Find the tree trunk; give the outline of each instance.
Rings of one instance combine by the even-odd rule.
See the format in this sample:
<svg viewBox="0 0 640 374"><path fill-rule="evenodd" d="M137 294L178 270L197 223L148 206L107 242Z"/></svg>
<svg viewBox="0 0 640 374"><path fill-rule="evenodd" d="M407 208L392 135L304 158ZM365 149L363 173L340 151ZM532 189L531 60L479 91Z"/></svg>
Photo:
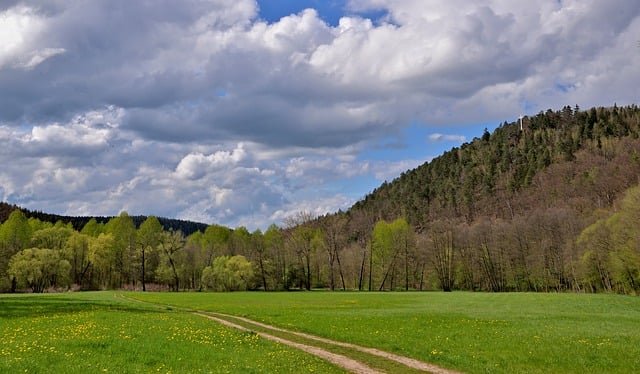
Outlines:
<svg viewBox="0 0 640 374"><path fill-rule="evenodd" d="M363 252L362 260L361 264L360 273L359 271L358 290L361 291L362 291L363 282L365 269L366 257L367 252L366 249Z"/></svg>
<svg viewBox="0 0 640 374"><path fill-rule="evenodd" d="M329 262L330 282L330 289L331 291L335 291L335 285L334 266L334 259L333 250L329 250Z"/></svg>
<svg viewBox="0 0 640 374"><path fill-rule="evenodd" d="M143 244L142 249L142 273L142 280L141 278L142 284L142 289L144 293L146 290L146 284L145 280L146 276L145 267L145 248Z"/></svg>
<svg viewBox="0 0 640 374"><path fill-rule="evenodd" d="M347 290L346 289L344 278L343 270L342 270L340 258L339 253L336 249L335 257L337 261L338 265L338 268L341 280L342 286L343 291Z"/></svg>
<svg viewBox="0 0 640 374"><path fill-rule="evenodd" d="M265 273L264 264L262 253L260 253L259 259L259 263L261 272L261 276L263 284L264 290L267 291L268 291L267 282Z"/></svg>
<svg viewBox="0 0 640 374"><path fill-rule="evenodd" d="M306 276L305 288L309 291L311 290L311 267L310 260L311 260L309 255L307 252L306 257L306 269L307 267Z"/></svg>
<svg viewBox="0 0 640 374"><path fill-rule="evenodd" d="M408 260L408 243L406 243L406 237L405 240L405 291L408 291L409 287L409 279Z"/></svg>
<svg viewBox="0 0 640 374"><path fill-rule="evenodd" d="M173 262L173 258L169 257L169 261L171 266L174 277L175 287L174 291L178 292L179 290L179 277L176 270L174 260Z"/></svg>
<svg viewBox="0 0 640 374"><path fill-rule="evenodd" d="M373 249L373 245L371 245L370 255L369 264L369 283L368 290L371 291L372 291L372 280L373 262L373 252L372 254Z"/></svg>

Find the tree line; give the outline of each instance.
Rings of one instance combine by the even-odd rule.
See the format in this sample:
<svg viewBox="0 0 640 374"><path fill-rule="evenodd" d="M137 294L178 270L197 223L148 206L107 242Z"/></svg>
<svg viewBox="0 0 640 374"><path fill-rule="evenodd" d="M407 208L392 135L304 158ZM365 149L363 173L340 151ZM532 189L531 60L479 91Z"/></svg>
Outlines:
<svg viewBox="0 0 640 374"><path fill-rule="evenodd" d="M37 210L34 211L4 202L0 202L0 222L4 222L14 210L20 209L29 218L35 218L41 221L56 223L59 221L65 224L70 224L73 229L80 230L91 220L95 220L99 223L105 223L115 217L103 216L66 216L48 213ZM157 217L163 228L166 230L182 231L185 235L189 235L197 231L204 231L208 225L203 223L163 217ZM138 215L130 216L137 227L146 220L147 216Z"/></svg>
<svg viewBox="0 0 640 374"><path fill-rule="evenodd" d="M0 227L0 286L3 292L81 289L194 290L210 290L217 291L314 289L377 291L390 290L422 290L527 291L546 292L555 291L638 293L640 289L640 235L637 227L640 217L640 185L629 190L613 209L597 212L597 219L582 219L570 210L562 208L541 210L509 220L485 219L471 223L442 220L430 222L428 228L418 231L403 218L376 221L361 213L345 213L316 218L302 212L282 228L272 225L265 232L211 225L188 236L179 231L164 230L156 217L150 216L137 228L126 211L104 224L91 220L79 231L61 222L54 224L27 217L16 209Z"/></svg>

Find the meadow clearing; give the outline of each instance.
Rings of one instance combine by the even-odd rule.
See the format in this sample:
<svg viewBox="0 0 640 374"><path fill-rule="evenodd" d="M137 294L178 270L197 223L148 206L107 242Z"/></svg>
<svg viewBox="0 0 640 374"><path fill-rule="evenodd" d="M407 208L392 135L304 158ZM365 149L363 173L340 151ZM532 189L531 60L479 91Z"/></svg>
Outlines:
<svg viewBox="0 0 640 374"><path fill-rule="evenodd" d="M124 372L322 372L344 372L338 368L307 353L266 340L257 335L262 328L250 324L250 331L236 330L194 314L195 310L244 317L286 329L387 351L468 373L619 373L640 372L640 298L630 296L566 294L434 292L381 293L331 292L252 293L146 293L93 292L43 295L0 295L0 372ZM324 347L357 359L385 372L408 372L406 368L348 348ZM309 341L282 331L279 335L291 340Z"/></svg>

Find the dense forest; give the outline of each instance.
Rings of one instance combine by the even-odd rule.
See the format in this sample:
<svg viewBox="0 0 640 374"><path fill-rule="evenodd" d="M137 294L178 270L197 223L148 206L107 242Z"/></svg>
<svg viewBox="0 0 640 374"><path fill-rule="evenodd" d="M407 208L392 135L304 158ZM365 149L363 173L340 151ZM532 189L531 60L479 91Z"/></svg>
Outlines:
<svg viewBox="0 0 640 374"><path fill-rule="evenodd" d="M81 230L90 220L94 219L99 223L105 223L115 217L95 216L65 216L47 213L39 211L33 211L25 209L13 204L9 204L5 202L0 202L0 222L6 221L11 213L15 210L21 210L27 218L34 218L44 222L56 223L61 222L65 224L69 224L76 230ZM157 217L162 227L166 230L182 231L185 235L189 235L197 231L204 231L208 225L202 223L184 220L174 219L162 217ZM138 227L149 217L139 216L131 216L135 226Z"/></svg>
<svg viewBox="0 0 640 374"><path fill-rule="evenodd" d="M593 108L585 111L567 106L558 111L549 110L508 123L482 135L382 185L346 211L315 218L303 211L280 227L273 225L264 232L218 226L172 226L155 217L131 217L124 211L119 217L71 219L26 211L4 204L0 208L0 287L1 291L63 289L107 289L114 288L192 290L276 290L321 288L351 290L432 290L613 292L631 294L640 292L640 109L634 105L625 107Z"/></svg>

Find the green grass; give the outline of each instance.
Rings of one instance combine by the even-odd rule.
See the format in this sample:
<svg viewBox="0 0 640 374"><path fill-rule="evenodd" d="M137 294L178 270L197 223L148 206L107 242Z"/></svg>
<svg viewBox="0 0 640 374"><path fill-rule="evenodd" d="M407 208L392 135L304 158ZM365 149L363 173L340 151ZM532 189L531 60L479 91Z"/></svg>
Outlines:
<svg viewBox="0 0 640 374"><path fill-rule="evenodd" d="M600 295L511 293L505 294L469 293L348 293L309 292L305 293L229 293L225 294L191 293L175 294L161 293L128 295L147 301L245 316L260 321L347 342L378 348L471 373L621 373L640 372L640 298L627 296Z"/></svg>
<svg viewBox="0 0 640 374"><path fill-rule="evenodd" d="M469 293L357 293L345 292L247 293L124 293L128 297L157 304L136 303L119 297L120 293L98 292L45 295L0 295L0 372L63 373L94 372L161 372L165 373L230 372L341 372L337 368L309 355L260 338L254 333L240 332L187 312L181 308L227 313L329 338L381 349L470 373L623 373L640 372L640 297L601 295L511 293L507 294ZM374 366L385 365L359 354ZM402 372L396 367L388 366L390 371Z"/></svg>
<svg viewBox="0 0 640 374"><path fill-rule="evenodd" d="M131 373L233 373L342 372L334 366L312 356L260 338L254 333L242 332L225 327L201 317L167 308L160 308L116 299L114 293L77 293L60 295L0 295L0 372L59 373L93 373L102 372Z"/></svg>

